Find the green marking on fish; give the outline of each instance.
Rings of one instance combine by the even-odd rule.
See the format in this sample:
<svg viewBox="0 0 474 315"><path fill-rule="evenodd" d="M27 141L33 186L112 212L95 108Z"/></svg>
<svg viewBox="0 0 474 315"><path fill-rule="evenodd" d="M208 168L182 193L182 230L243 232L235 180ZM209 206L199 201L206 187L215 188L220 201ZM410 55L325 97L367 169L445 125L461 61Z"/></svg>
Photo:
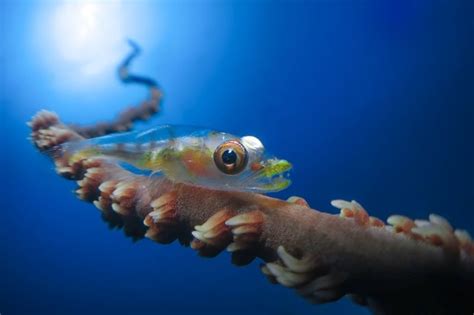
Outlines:
<svg viewBox="0 0 474 315"><path fill-rule="evenodd" d="M265 176L270 178L276 175L290 170L292 167L291 163L285 160L269 160L267 166L266 164L262 171Z"/></svg>

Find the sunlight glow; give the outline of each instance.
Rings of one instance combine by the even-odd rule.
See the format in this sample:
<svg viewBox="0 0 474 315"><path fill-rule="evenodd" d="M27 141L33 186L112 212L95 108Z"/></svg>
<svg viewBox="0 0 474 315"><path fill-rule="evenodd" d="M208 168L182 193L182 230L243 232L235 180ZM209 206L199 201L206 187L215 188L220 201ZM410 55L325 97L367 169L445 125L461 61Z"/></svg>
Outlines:
<svg viewBox="0 0 474 315"><path fill-rule="evenodd" d="M116 63L119 55L123 50L126 35L123 28L124 20L120 2L116 1L101 2L99 1L74 1L60 4L54 11L50 19L51 26L49 28L53 47L59 54L59 56L67 62L76 63L83 75L92 75L100 73L110 66Z"/></svg>

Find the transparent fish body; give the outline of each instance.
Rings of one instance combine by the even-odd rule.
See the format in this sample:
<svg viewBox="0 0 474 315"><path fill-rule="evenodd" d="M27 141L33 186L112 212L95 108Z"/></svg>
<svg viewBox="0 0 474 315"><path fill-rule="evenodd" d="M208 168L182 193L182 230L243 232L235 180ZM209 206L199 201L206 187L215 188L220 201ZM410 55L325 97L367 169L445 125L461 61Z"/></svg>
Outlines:
<svg viewBox="0 0 474 315"><path fill-rule="evenodd" d="M72 162L91 157L103 157L115 160L120 163L126 163L136 168L165 176L172 181L207 187L212 189L263 192L272 192L282 190L289 186L291 182L288 178L288 172L291 168L291 164L285 160L277 159L267 153L262 143L257 138L252 136L238 137L230 134L197 127L172 125L163 125L145 131L129 132L88 139L83 141L70 142L61 146L62 153Z"/></svg>

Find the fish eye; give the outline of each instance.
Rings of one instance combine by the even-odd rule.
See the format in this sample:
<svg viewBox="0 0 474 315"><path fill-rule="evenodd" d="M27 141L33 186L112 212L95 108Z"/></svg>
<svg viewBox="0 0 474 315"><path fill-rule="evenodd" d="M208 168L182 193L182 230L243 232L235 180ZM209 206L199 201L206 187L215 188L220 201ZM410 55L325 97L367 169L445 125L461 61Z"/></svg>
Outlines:
<svg viewBox="0 0 474 315"><path fill-rule="evenodd" d="M225 142L218 146L214 152L214 161L216 165L219 170L226 174L233 175L240 173L246 166L248 159L248 155L247 151L243 145L239 141L235 140L230 140Z"/></svg>

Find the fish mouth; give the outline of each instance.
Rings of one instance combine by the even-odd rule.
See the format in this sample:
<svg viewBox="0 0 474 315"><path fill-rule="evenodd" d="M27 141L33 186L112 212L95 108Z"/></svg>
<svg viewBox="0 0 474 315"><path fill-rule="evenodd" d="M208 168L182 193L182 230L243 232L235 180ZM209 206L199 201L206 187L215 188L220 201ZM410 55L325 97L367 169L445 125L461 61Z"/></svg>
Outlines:
<svg viewBox="0 0 474 315"><path fill-rule="evenodd" d="M291 184L291 180L289 179L290 171L292 168L292 164L285 160L274 159L270 159L265 162L264 168L262 170L262 174L265 179L266 184L263 185L263 189L268 192L275 192L280 191L286 188Z"/></svg>

